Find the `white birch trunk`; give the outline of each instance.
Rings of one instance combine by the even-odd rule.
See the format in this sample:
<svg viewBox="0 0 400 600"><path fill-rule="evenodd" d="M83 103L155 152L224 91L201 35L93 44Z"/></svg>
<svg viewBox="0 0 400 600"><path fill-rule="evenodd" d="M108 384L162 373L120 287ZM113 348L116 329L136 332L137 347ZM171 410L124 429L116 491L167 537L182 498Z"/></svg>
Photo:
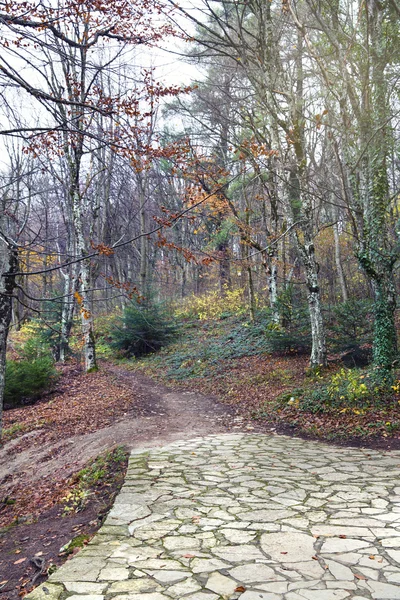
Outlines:
<svg viewBox="0 0 400 600"><path fill-rule="evenodd" d="M66 360L69 353L69 339L72 326L72 322L74 310L73 292L76 288L76 280L75 275L68 272L63 274L64 280L64 297L61 320L60 343L59 359L63 364Z"/></svg>
<svg viewBox="0 0 400 600"><path fill-rule="evenodd" d="M278 324L280 320L278 305L278 267L276 263L276 257L269 256L268 275L268 282L269 298L269 302L272 312L272 322Z"/></svg>
<svg viewBox="0 0 400 600"><path fill-rule="evenodd" d="M310 360L310 367L313 368L320 366L326 366L327 362L327 354L325 332L322 311L320 292L318 277L318 265L315 258L315 251L313 241L309 241L303 244L298 242L298 245L305 271L308 293L307 297L309 310L311 328L312 346Z"/></svg>
<svg viewBox="0 0 400 600"><path fill-rule="evenodd" d="M97 370L94 333L93 320L93 315L91 309L90 294L91 286L90 259L84 258L80 263L79 286L79 294L78 301L81 317L85 371L89 372ZM73 204L73 213L74 227L76 239L77 253L79 257L85 257L87 254L82 223L82 214L81 199L76 189L72 197Z"/></svg>

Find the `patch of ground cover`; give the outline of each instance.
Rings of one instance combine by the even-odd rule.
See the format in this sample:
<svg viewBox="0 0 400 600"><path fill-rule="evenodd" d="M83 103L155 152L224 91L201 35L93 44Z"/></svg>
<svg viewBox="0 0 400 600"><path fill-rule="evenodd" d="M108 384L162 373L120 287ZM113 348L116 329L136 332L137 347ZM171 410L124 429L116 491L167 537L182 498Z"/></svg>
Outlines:
<svg viewBox="0 0 400 600"><path fill-rule="evenodd" d="M400 440L400 384L398 371L387 372L374 367L363 369L351 369L337 368L328 380L317 381L314 386L301 388L288 393L281 394L276 400L273 407L279 419L298 425L305 431L319 437L336 440L353 438L366 439Z"/></svg>
<svg viewBox="0 0 400 600"><path fill-rule="evenodd" d="M268 335L258 326L247 325L240 317L220 320L198 321L187 325L184 336L176 343L160 352L134 364L156 379L179 388L187 386L186 380L190 378L190 387L206 394L213 394L223 401L238 408L242 415L268 427L272 425L279 431L339 442L387 446L400 443L400 389L393 387L393 391L383 399L379 389L367 404L361 396L356 403L343 397L343 401L329 404L324 398L324 391L334 376L343 369L339 360L331 360L328 369L311 373L308 367L308 356L293 352L274 354L268 352ZM352 370L345 372L362 374L356 376L362 379L364 370ZM308 401L298 401L303 395L308 396ZM251 342L260 337L257 346Z"/></svg>
<svg viewBox="0 0 400 600"><path fill-rule="evenodd" d="M226 361L261 355L267 352L270 348L268 338L265 334L265 324L251 324L242 317L230 317L230 318L206 321L193 321L185 323L181 328L181 334L177 341L155 354L136 363L149 370L152 375L157 375L158 368L162 369L166 381L172 381L176 382L199 377L218 376L219 373L224 373Z"/></svg>
<svg viewBox="0 0 400 600"><path fill-rule="evenodd" d="M85 545L99 528L105 515L111 507L124 480L128 459L128 451L122 447L117 447L90 462L70 479L58 482L58 487L47 490L46 505L51 501L53 505L49 508L43 507L41 512L35 516L25 516L0 529L0 600L16 600L47 578L48 572L61 564Z"/></svg>

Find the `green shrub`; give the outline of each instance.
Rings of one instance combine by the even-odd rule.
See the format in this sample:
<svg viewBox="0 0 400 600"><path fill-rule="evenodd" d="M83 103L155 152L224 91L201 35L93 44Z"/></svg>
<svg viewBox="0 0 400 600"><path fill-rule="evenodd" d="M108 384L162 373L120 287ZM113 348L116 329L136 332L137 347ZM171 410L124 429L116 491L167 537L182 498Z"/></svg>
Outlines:
<svg viewBox="0 0 400 600"><path fill-rule="evenodd" d="M27 360L13 361L7 361L5 382L4 401L7 406L16 406L22 403L26 399L33 399L52 384L56 376L56 371L51 357L47 356L43 356L32 361Z"/></svg>
<svg viewBox="0 0 400 600"><path fill-rule="evenodd" d="M122 316L117 318L111 328L110 334L111 338L110 346L126 357L137 357L157 351L169 343L176 333L176 328L168 318L165 312L160 305L154 304L141 305L136 303L133 303L125 309Z"/></svg>
<svg viewBox="0 0 400 600"><path fill-rule="evenodd" d="M336 410L343 412L350 410L357 413L368 407L381 406L386 403L392 402L395 397L400 391L400 383L395 384L393 373L383 369L375 368L365 370L355 369L342 369L333 375L328 382L309 389L292 391L281 395L279 399L280 404L292 406L301 411L315 413Z"/></svg>
<svg viewBox="0 0 400 600"><path fill-rule="evenodd" d="M334 351L345 351L358 349L362 346L368 344L372 344L373 334L373 303L369 300L365 300L351 299L346 302L340 304L333 308L333 318L328 327L330 334L330 343Z"/></svg>
<svg viewBox="0 0 400 600"><path fill-rule="evenodd" d="M269 349L272 352L286 352L290 351L303 352L309 352L311 345L311 337L310 322L308 308L305 304L299 304L297 307L292 306L290 313L290 319L287 318L287 310L279 325L272 322L268 325L267 330Z"/></svg>
<svg viewBox="0 0 400 600"><path fill-rule="evenodd" d="M29 362L35 361L42 358L51 358L51 350L49 345L44 337L39 333L27 339L25 343L21 348L19 353L22 359Z"/></svg>

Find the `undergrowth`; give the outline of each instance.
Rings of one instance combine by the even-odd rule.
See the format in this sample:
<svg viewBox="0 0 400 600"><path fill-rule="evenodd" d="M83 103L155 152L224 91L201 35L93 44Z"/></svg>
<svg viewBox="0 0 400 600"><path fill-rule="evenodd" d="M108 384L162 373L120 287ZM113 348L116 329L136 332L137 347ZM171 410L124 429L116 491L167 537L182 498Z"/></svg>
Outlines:
<svg viewBox="0 0 400 600"><path fill-rule="evenodd" d="M98 456L72 477L69 482L70 489L62 501L64 505L64 515L79 512L85 508L88 498L103 488L114 485L116 481L122 483L124 479L129 454L127 450L124 446L117 446L116 448Z"/></svg>
<svg viewBox="0 0 400 600"><path fill-rule="evenodd" d="M361 414L370 409L375 409L393 404L399 404L400 388L400 381L395 379L395 374L375 367L367 369L341 369L326 381L301 389L297 389L284 393L277 399L277 403L282 406L288 405L294 407L299 411L311 413L327 413L338 412L342 414L351 411L355 414Z"/></svg>
<svg viewBox="0 0 400 600"><path fill-rule="evenodd" d="M269 339L266 333L266 324L264 320L253 324L242 317L235 316L220 320L188 322L181 327L179 339L174 343L156 354L142 360L139 365L152 371L162 369L163 376L168 380L180 381L201 376L209 376L218 372L227 360L264 354L270 351Z"/></svg>

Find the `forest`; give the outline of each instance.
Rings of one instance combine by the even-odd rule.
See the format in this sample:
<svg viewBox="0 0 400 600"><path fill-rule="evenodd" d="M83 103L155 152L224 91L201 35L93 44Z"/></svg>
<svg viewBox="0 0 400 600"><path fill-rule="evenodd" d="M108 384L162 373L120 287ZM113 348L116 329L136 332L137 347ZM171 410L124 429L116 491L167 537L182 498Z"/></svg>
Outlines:
<svg viewBox="0 0 400 600"><path fill-rule="evenodd" d="M194 343L185 356L176 357L175 381L196 376L197 352L206 326L223 337L218 350L209 341L207 369L221 358L255 356L306 357L312 388L285 399L296 408L303 402L316 413L328 405L341 412L386 403L395 408L399 402L397 312L400 210L399 108L400 6L397 0L200 0L192 5L165 0L5 1L0 3L1 191L0 226L0 395L12 407L37 393L54 377L54 364L80 360L86 373L96 373L103 360L137 358L165 347L152 367L156 374L165 371L171 341L182 348L189 338ZM184 65L184 81L171 81L161 64Z"/></svg>

